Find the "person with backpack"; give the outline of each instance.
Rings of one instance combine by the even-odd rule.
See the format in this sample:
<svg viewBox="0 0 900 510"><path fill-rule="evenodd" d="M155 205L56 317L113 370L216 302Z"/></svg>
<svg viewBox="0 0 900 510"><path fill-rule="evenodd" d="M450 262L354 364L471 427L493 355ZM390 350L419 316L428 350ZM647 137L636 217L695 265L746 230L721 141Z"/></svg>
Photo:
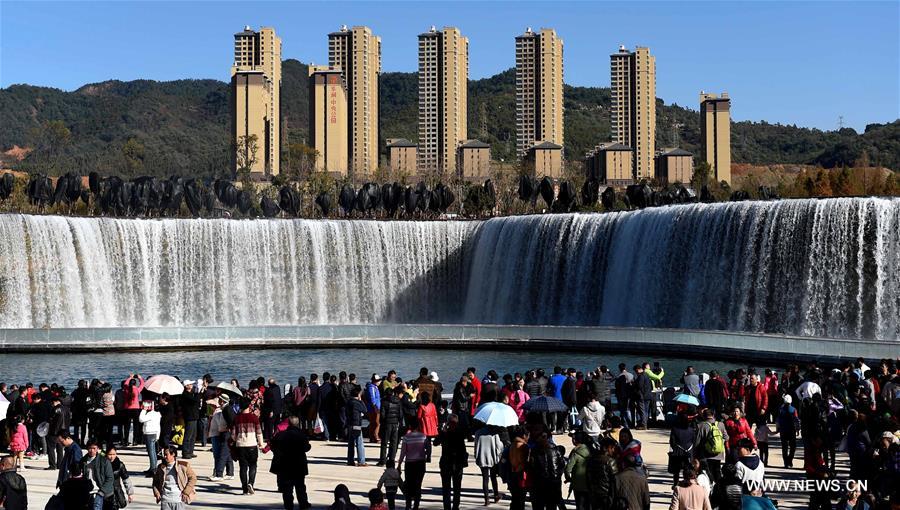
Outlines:
<svg viewBox="0 0 900 510"><path fill-rule="evenodd" d="M564 457L559 448L550 441L550 435L546 432L541 432L537 434L536 444L531 453L527 475L530 479L532 508L536 510L556 510L562 498L562 478L565 468L565 462Z"/></svg>
<svg viewBox="0 0 900 510"><path fill-rule="evenodd" d="M708 408L703 410L700 421L697 426L698 442L698 451L696 457L700 461L702 470L709 474L712 483L715 484L721 477L721 466L725 458L726 444L728 440L728 434L723 423L715 419L715 414L712 409Z"/></svg>
<svg viewBox="0 0 900 510"><path fill-rule="evenodd" d="M668 472L673 475L673 484L677 485L679 481L679 476L683 473L685 466L689 465L694 455L694 450L697 445L697 431L685 413L677 414L676 421L670 432L669 444L671 450L669 454Z"/></svg>
<svg viewBox="0 0 900 510"><path fill-rule="evenodd" d="M529 482L527 478L527 465L530 453L529 444L529 432L524 426L517 426L512 433L512 441L509 447L502 452L501 459L500 475L507 484L510 494L510 510L524 510L525 506L527 488Z"/></svg>
<svg viewBox="0 0 900 510"><path fill-rule="evenodd" d="M793 460L795 455L797 434L800 426L800 421L797 409L792 406L792 398L790 394L783 397L783 403L777 414L776 423L777 431L781 439L782 456L785 468L793 468Z"/></svg>

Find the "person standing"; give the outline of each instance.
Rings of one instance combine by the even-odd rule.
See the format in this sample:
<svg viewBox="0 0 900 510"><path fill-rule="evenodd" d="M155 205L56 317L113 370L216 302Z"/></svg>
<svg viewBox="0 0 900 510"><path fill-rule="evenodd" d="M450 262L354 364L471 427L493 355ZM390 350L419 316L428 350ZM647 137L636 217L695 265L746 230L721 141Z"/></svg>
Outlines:
<svg viewBox="0 0 900 510"><path fill-rule="evenodd" d="M683 386L681 392L687 394L699 399L700 395L701 383L699 375L697 375L693 366L688 366L685 371L681 379Z"/></svg>
<svg viewBox="0 0 900 510"><path fill-rule="evenodd" d="M531 452L528 469L528 475L530 479L532 506L534 510L556 510L562 498L561 482L565 467L565 460L558 447L551 442L548 432L539 432L537 436L535 447Z"/></svg>
<svg viewBox="0 0 900 510"><path fill-rule="evenodd" d="M66 475L66 479L60 486L58 497L64 510L74 509L77 510L85 510L93 508L93 492L94 485L90 480L85 477L80 463L71 465Z"/></svg>
<svg viewBox="0 0 900 510"><path fill-rule="evenodd" d="M275 435L271 440L273 455L270 471L276 475L278 489L282 496L285 510L293 510L294 494L301 510L311 508L307 494L305 479L308 474L308 468L307 453L311 448L307 435L300 427L300 419L296 416L289 416L289 427L282 432Z"/></svg>
<svg viewBox="0 0 900 510"><path fill-rule="evenodd" d="M679 413L676 417L676 421L670 432L669 444L670 448L668 467L668 472L673 475L673 485L678 484L680 475L684 470L685 466L689 466L694 456L694 451L697 444L697 431L685 413Z"/></svg>
<svg viewBox="0 0 900 510"><path fill-rule="evenodd" d="M26 481L17 471L15 465L15 459L10 456L0 458L0 502L5 510L27 510L28 503L27 494L27 485Z"/></svg>
<svg viewBox="0 0 900 510"><path fill-rule="evenodd" d="M593 441L591 437L583 431L576 431L573 437L573 449L570 454L568 461L565 468L565 477L569 484L570 490L574 493L575 499L576 510L591 510L590 489L588 478L588 464L591 454L591 450L587 444Z"/></svg>
<svg viewBox="0 0 900 510"><path fill-rule="evenodd" d="M478 430L475 434L475 446L474 451L475 455L476 465L480 468L482 476L482 488L485 506L489 506L490 502L488 489L490 483L493 490L493 502L496 503L500 501L501 497L498 486L498 478L501 455L504 449L504 445L497 430L495 430L490 426L486 425Z"/></svg>
<svg viewBox="0 0 900 510"><path fill-rule="evenodd" d="M646 430L648 426L648 421L649 405L653 395L653 387L650 379L641 365L634 365L635 372L634 383L634 395L636 414L634 421L637 429L642 430Z"/></svg>
<svg viewBox="0 0 900 510"><path fill-rule="evenodd" d="M799 416L797 411L792 405L792 399L791 395L784 395L782 405L777 413L776 422L777 431L780 436L781 441L782 456L785 468L793 468L793 460L795 455L797 434L799 427Z"/></svg>
<svg viewBox="0 0 900 510"><path fill-rule="evenodd" d="M446 425L439 435L434 444L442 447L441 458L439 464L442 486L443 510L459 510L463 472L468 463L468 454L465 441L469 432L461 425L461 421L456 414L450 416Z"/></svg>
<svg viewBox="0 0 900 510"><path fill-rule="evenodd" d="M697 483L697 474L692 467L688 466L683 469L682 476L682 483L676 485L674 489L670 505L668 510L711 510L711 505L706 490Z"/></svg>
<svg viewBox="0 0 900 510"><path fill-rule="evenodd" d="M399 472L401 465L406 473L406 480L404 492L405 498L405 510L418 510L422 493L422 483L426 470L426 445L427 439L418 422L414 420L407 425L411 428L402 439L399 457L397 464Z"/></svg>
<svg viewBox="0 0 900 510"><path fill-rule="evenodd" d="M758 374L754 372L749 375L749 383L745 389L744 398L744 412L749 423L759 423L760 419L766 416L768 408L768 393L766 388L760 381Z"/></svg>
<svg viewBox="0 0 900 510"><path fill-rule="evenodd" d="M606 437L601 440L598 448L590 454L587 464L587 483L590 500L590 508L599 510L613 507L616 485L616 475L619 471L616 455L618 447L617 440L610 437Z"/></svg>
<svg viewBox="0 0 900 510"><path fill-rule="evenodd" d="M93 492L93 510L103 510L106 501L114 499L114 476L112 466L110 462L106 457L99 455L100 449L99 445L96 441L88 442L87 449L87 455L81 459L81 463L84 474L94 485Z"/></svg>
<svg viewBox="0 0 900 510"><path fill-rule="evenodd" d="M555 366L553 370L553 374L549 380L549 384L547 388L547 394L552 397L564 402L563 395L563 386L568 377L563 372L561 367ZM548 417L546 421L552 433L561 433L565 431L566 418L568 413L564 412L558 412Z"/></svg>
<svg viewBox="0 0 900 510"><path fill-rule="evenodd" d="M63 446L63 455L61 461L58 462L59 472L56 487L60 487L70 474L72 465L80 465L83 453L79 445L74 440L66 430L58 433L56 438L57 442Z"/></svg>
<svg viewBox="0 0 900 510"><path fill-rule="evenodd" d="M87 435L87 428L89 409L90 392L88 389L88 382L83 379L78 381L77 388L73 391L71 408L72 412L72 424L74 427L74 435L78 443L84 443Z"/></svg>
<svg viewBox="0 0 900 510"><path fill-rule="evenodd" d="M380 385L381 378L377 373L373 373L370 381L366 384L365 393L365 401L369 422L368 433L370 441L376 444L380 442L380 437L379 433L380 425L380 415L382 400Z"/></svg>
<svg viewBox="0 0 900 510"><path fill-rule="evenodd" d="M48 455L49 463L48 470L57 470L64 454L63 446L57 441L58 434L64 431L68 431L71 419L71 415L68 407L62 404L62 401L59 395L54 395L51 399L51 413L49 421L49 427L46 439L48 443Z"/></svg>
<svg viewBox="0 0 900 510"><path fill-rule="evenodd" d="M630 401L632 393L632 384L634 380L634 375L627 371L625 363L619 363L619 374L615 380L615 395L617 399L618 409L619 414L624 425L633 425L630 409Z"/></svg>
<svg viewBox="0 0 900 510"><path fill-rule="evenodd" d="M148 456L149 464L149 468L145 473L146 476L152 476L157 466L157 441L159 437L161 424L161 414L153 409L153 401L143 401L142 408L138 416L138 421L142 427L142 436Z"/></svg>
<svg viewBox="0 0 900 510"><path fill-rule="evenodd" d="M474 404L476 395L476 391L474 386L471 382L468 374L463 374L454 388L451 407L452 412L456 415L459 421L464 428L468 426L470 413Z"/></svg>
<svg viewBox="0 0 900 510"><path fill-rule="evenodd" d="M25 453L30 446L28 430L23 422L23 416L17 414L11 418L13 428L9 443L9 449L16 460L16 464L19 469L24 469L24 463Z"/></svg>
<svg viewBox="0 0 900 510"><path fill-rule="evenodd" d="M154 475L153 482L153 492L157 502L160 506L160 510L186 510L187 505L193 501L196 495L196 485L197 479L196 475L188 462L177 460L177 448L173 445L163 450L163 458Z"/></svg>
<svg viewBox="0 0 900 510"><path fill-rule="evenodd" d="M187 460L194 458L193 450L197 435L197 424L199 419L200 405L200 399L199 395L195 390L195 381L189 380L184 380L184 391L180 398L181 415L184 420L184 433L182 447L182 459Z"/></svg>
<svg viewBox="0 0 900 510"><path fill-rule="evenodd" d="M716 483L721 477L721 465L725 458L726 445L728 441L727 431L723 423L716 420L715 412L709 408L705 408L702 413L697 429L698 439L698 450L697 457L701 464L701 469L710 475L712 484Z"/></svg>
<svg viewBox="0 0 900 510"><path fill-rule="evenodd" d="M112 498L107 498L107 505L104 510L108 509L113 510L124 508L133 501L134 488L129 476L127 468L118 456L116 448L109 448L106 452L106 457L109 461L111 465L113 474L113 493Z"/></svg>
<svg viewBox="0 0 900 510"><path fill-rule="evenodd" d="M172 437L174 432L175 412L173 400L169 394L163 393L160 397L157 409L160 414L160 434L158 440L161 450L170 446Z"/></svg>
<svg viewBox="0 0 900 510"><path fill-rule="evenodd" d="M123 434L122 441L124 445L128 443L129 430L133 430L133 444L140 444L143 442L142 437L142 431L139 421L139 417L141 410L140 396L145 384L144 378L140 374L132 373L123 382L123 395L124 399L122 404L123 414L121 421L123 425Z"/></svg>
<svg viewBox="0 0 900 510"><path fill-rule="evenodd" d="M591 393L587 404L580 410L579 417L581 421L584 432L590 436L595 441L597 440L602 431L603 422L605 417L605 409L599 402L595 393Z"/></svg>
<svg viewBox="0 0 900 510"><path fill-rule="evenodd" d="M262 410L263 422L263 437L266 441L273 436L275 429L275 425L280 421L283 410L283 397L281 389L274 378L268 379L268 386L265 390L263 398Z"/></svg>
<svg viewBox="0 0 900 510"><path fill-rule="evenodd" d="M726 403L729 397L728 386L726 382L720 375L718 371L714 370L709 373L710 377L704 386L704 394L705 400L708 406L715 411L716 415L720 414L724 411Z"/></svg>
<svg viewBox="0 0 900 510"><path fill-rule="evenodd" d="M623 510L649 510L651 502L648 482L645 475L637 471L637 459L632 455L627 455L623 460L623 470L616 474L615 499L619 501Z"/></svg>
<svg viewBox="0 0 900 510"><path fill-rule="evenodd" d="M231 437L230 429L234 419L230 396L226 394L221 394L218 399L218 405L209 420L209 430L208 435L211 440L214 465L211 481L222 481L224 474L229 481L234 478L234 467L229 444ZM230 424L228 416L231 415Z"/></svg>
<svg viewBox="0 0 900 510"><path fill-rule="evenodd" d="M751 442L752 449L756 447L755 439L751 428L746 419L742 417L741 409L735 406L730 417L725 422L725 426L728 438L728 443L729 457L732 461L736 461L739 455L739 444L741 440L746 439Z"/></svg>
<svg viewBox="0 0 900 510"><path fill-rule="evenodd" d="M389 389L385 389L385 395L381 401L380 415L381 431L382 438L378 466L384 466L387 460L394 460L399 446L400 432L400 426L403 415L402 404L397 392L403 390ZM429 398L426 393L423 398Z"/></svg>
<svg viewBox="0 0 900 510"><path fill-rule="evenodd" d="M362 467L366 467L366 462L364 442L362 432L363 428L363 420L367 413L366 408L361 399L361 389L357 386L350 388L350 396L349 400L345 406L344 415L346 422L347 452L347 465ZM354 464L354 448L356 452L357 463Z"/></svg>
<svg viewBox="0 0 900 510"><path fill-rule="evenodd" d="M264 445L261 426L259 419L252 411L246 399L242 399L240 406L241 410L240 414L235 418L232 430L237 459L239 464L242 493L246 495L255 493L254 488L257 470L258 452Z"/></svg>

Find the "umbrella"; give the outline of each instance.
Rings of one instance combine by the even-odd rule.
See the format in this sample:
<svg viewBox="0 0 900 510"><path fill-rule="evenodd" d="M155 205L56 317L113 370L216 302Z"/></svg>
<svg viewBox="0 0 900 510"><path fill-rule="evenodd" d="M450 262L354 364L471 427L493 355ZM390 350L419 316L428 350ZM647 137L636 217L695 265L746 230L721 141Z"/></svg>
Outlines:
<svg viewBox="0 0 900 510"><path fill-rule="evenodd" d="M568 408L562 401L553 397L543 396L539 396L529 400L523 405L523 409L529 412L567 412Z"/></svg>
<svg viewBox="0 0 900 510"><path fill-rule="evenodd" d="M171 395L177 395L184 392L184 387L183 383L173 376L165 375L156 375L146 380L144 389L150 392L160 394L167 393Z"/></svg>
<svg viewBox="0 0 900 510"><path fill-rule="evenodd" d="M234 395L239 397L243 395L241 389L235 386L230 383L222 381L222 382L217 383L214 387L223 391L224 392L230 393Z"/></svg>
<svg viewBox="0 0 900 510"><path fill-rule="evenodd" d="M0 416L5 417L6 417L8 408L10 404L7 398L1 393L0 394Z"/></svg>
<svg viewBox="0 0 900 510"><path fill-rule="evenodd" d="M699 400L695 397L689 394L685 393L679 393L672 401L676 402L693 405L695 406L699 406Z"/></svg>
<svg viewBox="0 0 900 510"><path fill-rule="evenodd" d="M519 425L518 417L514 410L508 405L498 402L488 402L477 407L474 419L482 422L488 425L504 427Z"/></svg>

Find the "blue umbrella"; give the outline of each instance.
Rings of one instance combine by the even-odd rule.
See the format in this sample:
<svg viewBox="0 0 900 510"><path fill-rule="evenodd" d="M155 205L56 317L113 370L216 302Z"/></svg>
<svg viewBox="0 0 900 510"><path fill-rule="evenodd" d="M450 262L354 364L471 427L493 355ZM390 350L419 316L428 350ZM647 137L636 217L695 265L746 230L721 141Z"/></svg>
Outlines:
<svg viewBox="0 0 900 510"><path fill-rule="evenodd" d="M689 394L685 393L680 393L672 400L675 402L683 403L692 405L699 406L699 400L695 397Z"/></svg>
<svg viewBox="0 0 900 510"><path fill-rule="evenodd" d="M503 427L515 426L519 424L518 417L514 410L508 405L498 402L490 402L480 405L476 410L474 419L486 424Z"/></svg>
<svg viewBox="0 0 900 510"><path fill-rule="evenodd" d="M523 405L523 409L529 412L567 412L568 408L562 401L553 397L543 396L539 396L529 400Z"/></svg>

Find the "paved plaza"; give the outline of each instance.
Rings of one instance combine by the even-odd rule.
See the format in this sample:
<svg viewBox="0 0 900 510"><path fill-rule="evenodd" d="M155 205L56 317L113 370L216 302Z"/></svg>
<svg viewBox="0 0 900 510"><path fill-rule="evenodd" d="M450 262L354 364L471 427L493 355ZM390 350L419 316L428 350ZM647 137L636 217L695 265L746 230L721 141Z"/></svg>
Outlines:
<svg viewBox="0 0 900 510"><path fill-rule="evenodd" d="M309 457L311 474L307 479L309 496L314 508L325 508L333 502L332 491L337 484L344 483L350 488L353 503L364 509L368 506L367 491L374 487L384 468L376 467L378 445L366 444L368 467L351 467L346 465L346 447L345 443L313 441ZM281 495L275 489L275 477L269 471L272 454L261 454L255 496L242 496L238 476L232 481L212 482L208 479L212 472L212 456L208 448L198 447L195 452L198 456L190 461L198 476L198 496L191 509L282 509ZM665 472L668 447L668 431L664 430L635 431L635 435L643 444L642 454L650 470L650 486L653 508L667 508L671 494L671 476ZM135 487L135 498L129 509L139 510L160 508L154 502L149 479L139 473L147 468L147 459L143 448L120 449L119 454L131 472ZM25 477L28 483L30 508L43 509L48 499L55 491L56 472L43 470L47 465L46 461L26 461ZM422 508L437 509L442 508L438 462L442 448L436 447L424 481ZM470 462L463 479L462 508L484 508L481 492L481 475L474 463L474 455L470 455ZM803 479L802 468L787 470L777 467L782 465L779 445L776 439L770 446L770 459L767 478ZM780 508L805 508L806 495L796 494L769 494L779 500ZM839 476L846 477L846 456L839 454ZM571 442L567 436L555 436L555 440L570 450ZM489 508L508 508L508 497ZM802 466L802 447L797 452L796 466ZM574 502L569 500L568 508L574 508ZM397 504L402 508L402 495ZM569 493L565 486L562 493Z"/></svg>

